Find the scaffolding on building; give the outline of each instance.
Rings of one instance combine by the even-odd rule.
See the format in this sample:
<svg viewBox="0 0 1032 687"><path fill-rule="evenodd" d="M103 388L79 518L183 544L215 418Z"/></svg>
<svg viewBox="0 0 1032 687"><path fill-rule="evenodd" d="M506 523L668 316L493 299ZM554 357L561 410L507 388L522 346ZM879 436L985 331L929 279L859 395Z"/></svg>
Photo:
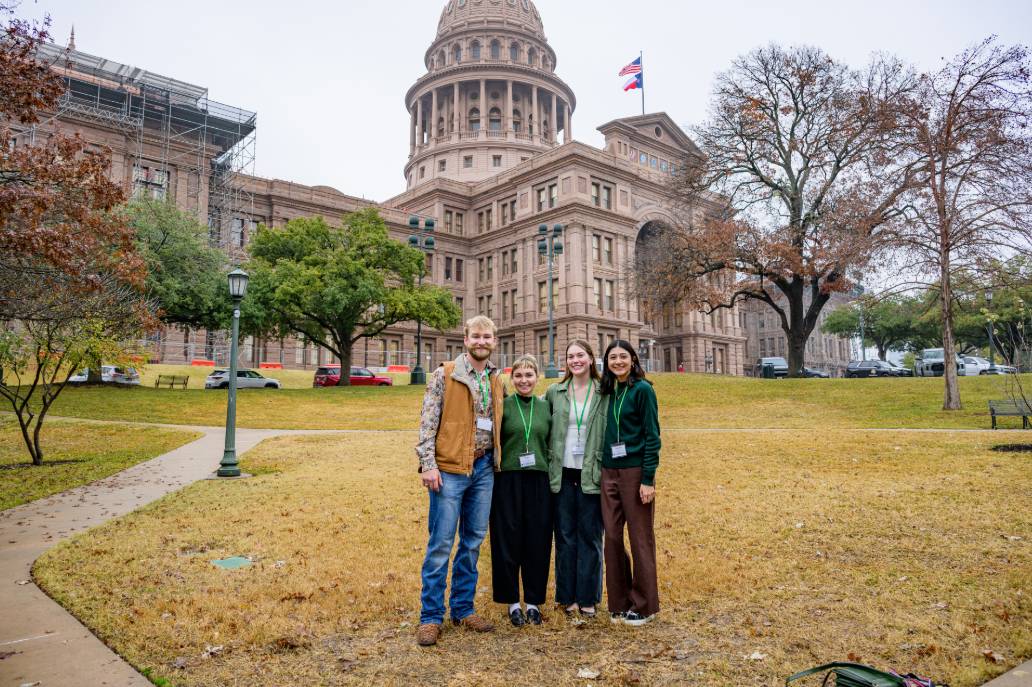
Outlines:
<svg viewBox="0 0 1032 687"><path fill-rule="evenodd" d="M235 258L242 245L237 229L254 219L254 198L244 179L254 175L256 143L256 113L210 100L207 89L82 52L48 44L41 47L41 55L64 80L67 88L61 97L55 119L84 121L123 134L125 163L130 173L126 181L130 195L167 199L209 227L209 241Z"/></svg>

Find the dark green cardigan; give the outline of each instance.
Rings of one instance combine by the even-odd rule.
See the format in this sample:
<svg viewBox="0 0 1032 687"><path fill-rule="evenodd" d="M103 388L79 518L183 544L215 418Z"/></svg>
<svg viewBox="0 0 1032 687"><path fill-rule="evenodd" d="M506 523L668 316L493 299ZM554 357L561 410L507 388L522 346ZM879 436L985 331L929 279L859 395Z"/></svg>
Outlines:
<svg viewBox="0 0 1032 687"><path fill-rule="evenodd" d="M609 405L603 451L602 468L642 468L642 485L653 486L658 465L661 445L657 397L651 384L643 380L639 380L629 387L625 384L618 383L614 393L607 398ZM618 441L626 443L627 457L613 459L611 447L620 437ZM616 420L616 409L624 389L628 390L623 401L618 432Z"/></svg>
<svg viewBox="0 0 1032 687"><path fill-rule="evenodd" d="M538 396L533 398L534 405L529 448L536 455L536 462L533 468L522 468L520 464L520 456L528 451L525 442L525 429L517 404L521 404L526 421L531 423L530 412L530 399L525 399L517 394L505 398L503 406L503 418L501 430L501 471L548 471L549 447L548 443L551 426L551 412L549 403Z"/></svg>

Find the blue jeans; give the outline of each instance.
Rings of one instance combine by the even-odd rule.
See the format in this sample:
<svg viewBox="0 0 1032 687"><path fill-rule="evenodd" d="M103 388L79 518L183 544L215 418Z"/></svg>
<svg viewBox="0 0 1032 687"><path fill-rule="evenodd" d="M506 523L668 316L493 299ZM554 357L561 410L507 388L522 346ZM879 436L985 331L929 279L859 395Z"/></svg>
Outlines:
<svg viewBox="0 0 1032 687"><path fill-rule="evenodd" d="M444 603L449 560L457 529L459 534L459 541L452 568L451 594L449 604L451 616L454 620L461 620L473 614L478 577L477 567L481 545L488 531L494 478L493 452L489 452L475 462L472 476L441 473L442 484L440 492L430 491L429 519L429 539L422 569L421 624L442 624L445 613Z"/></svg>

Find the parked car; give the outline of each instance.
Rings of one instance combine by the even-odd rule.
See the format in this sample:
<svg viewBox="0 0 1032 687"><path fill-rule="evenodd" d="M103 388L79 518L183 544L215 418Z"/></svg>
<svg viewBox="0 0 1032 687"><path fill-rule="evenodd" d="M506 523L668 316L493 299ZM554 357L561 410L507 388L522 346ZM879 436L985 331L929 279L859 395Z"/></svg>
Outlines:
<svg viewBox="0 0 1032 687"><path fill-rule="evenodd" d="M915 358L915 375L921 377L941 377L944 373L944 364L945 360L943 347L934 349L925 349L921 351L920 355ZM955 364L957 365L958 374L963 375L966 371L963 361L957 355Z"/></svg>
<svg viewBox="0 0 1032 687"><path fill-rule="evenodd" d="M773 365L775 378L784 378L788 376L789 367L787 361L782 357L766 357L758 359L754 367L754 375L757 377L763 377L763 370L765 365Z"/></svg>
<svg viewBox="0 0 1032 687"><path fill-rule="evenodd" d="M272 378L267 378L253 370L237 370L237 388L241 389L250 388L271 388L278 389L282 387L280 381ZM205 379L205 389L227 389L229 385L228 369L217 369Z"/></svg>
<svg viewBox="0 0 1032 687"><path fill-rule="evenodd" d="M903 377L913 377L914 373L912 369L904 367L893 362L889 361L889 365L893 368L896 373L896 376Z"/></svg>
<svg viewBox="0 0 1032 687"><path fill-rule="evenodd" d="M862 361L852 361L848 364L845 375L848 378L887 377L895 377L900 376L892 365L886 361L878 360L864 360Z"/></svg>
<svg viewBox="0 0 1032 687"><path fill-rule="evenodd" d="M350 383L354 386L393 386L393 378L384 376L378 376L366 368L356 367L350 367ZM341 366L323 366L316 370L312 387L329 387L336 386L340 380Z"/></svg>
<svg viewBox="0 0 1032 687"><path fill-rule="evenodd" d="M804 367L802 371L803 373L802 377L811 378L823 378L825 379L830 378L830 374L824 371L814 369L810 368Z"/></svg>
<svg viewBox="0 0 1032 687"><path fill-rule="evenodd" d="M1019 373L1017 367L1004 364L994 364L980 374L989 375L994 375L1015 374Z"/></svg>
<svg viewBox="0 0 1032 687"><path fill-rule="evenodd" d="M139 374L135 368L128 367L126 368L110 365L102 365L101 370L101 383L112 383L124 385L138 385L141 383ZM90 368L85 368L73 374L68 381L73 384L82 384L88 381L90 372Z"/></svg>

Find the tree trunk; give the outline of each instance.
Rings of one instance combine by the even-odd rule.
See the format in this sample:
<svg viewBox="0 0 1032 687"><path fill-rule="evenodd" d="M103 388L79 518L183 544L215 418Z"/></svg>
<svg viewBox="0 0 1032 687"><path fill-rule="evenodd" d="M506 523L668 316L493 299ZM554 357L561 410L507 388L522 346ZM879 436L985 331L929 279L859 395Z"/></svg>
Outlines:
<svg viewBox="0 0 1032 687"><path fill-rule="evenodd" d="M943 250L941 257L942 270L941 277L941 300L943 327L944 369L944 377L945 385L943 410L960 410L962 407L959 389L955 350L952 293L949 255L948 250Z"/></svg>
<svg viewBox="0 0 1032 687"><path fill-rule="evenodd" d="M804 286L803 281L792 282L792 288L785 294L788 308L788 318L789 328L785 331L788 342L788 376L792 378L803 377L802 371L805 364L805 349L808 337L805 327L805 309Z"/></svg>
<svg viewBox="0 0 1032 687"><path fill-rule="evenodd" d="M345 340L338 342L338 350L340 351L341 373L337 386L351 386L350 379L350 371L353 355L352 356L353 345L349 338Z"/></svg>
<svg viewBox="0 0 1032 687"><path fill-rule="evenodd" d="M887 361L887 345L882 343L877 344L879 359L882 361Z"/></svg>

